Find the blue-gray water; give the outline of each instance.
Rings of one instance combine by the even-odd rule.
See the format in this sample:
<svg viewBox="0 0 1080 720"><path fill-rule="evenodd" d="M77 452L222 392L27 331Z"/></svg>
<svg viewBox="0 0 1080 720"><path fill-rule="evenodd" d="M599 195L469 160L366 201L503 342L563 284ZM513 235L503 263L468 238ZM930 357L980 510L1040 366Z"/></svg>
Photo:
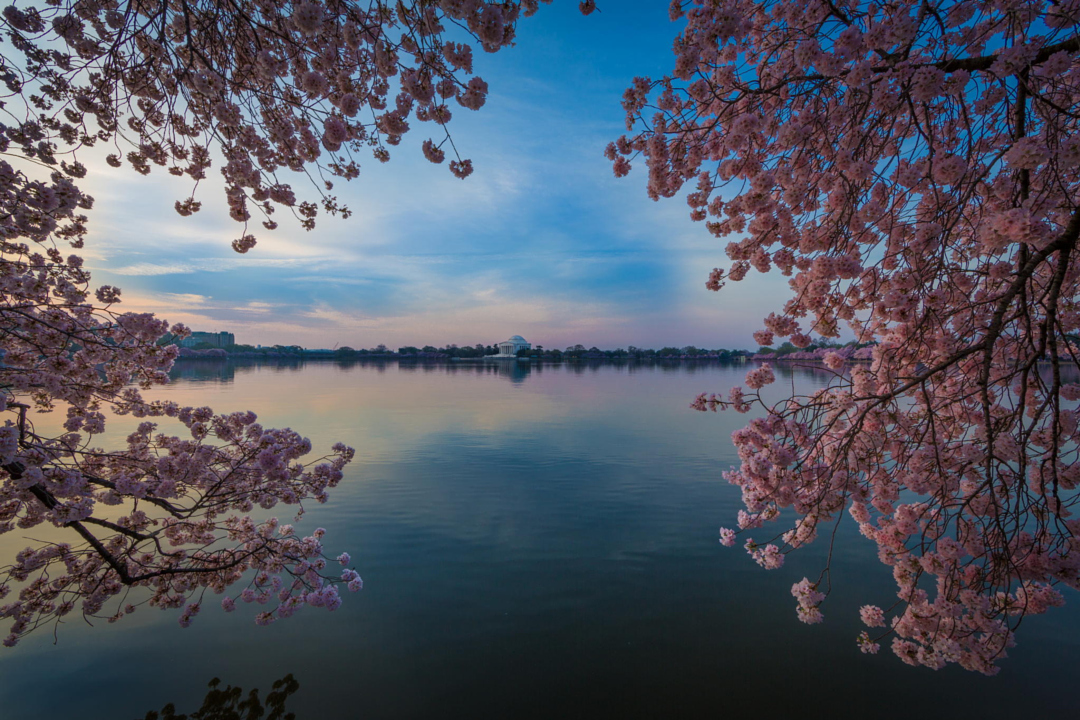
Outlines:
<svg viewBox="0 0 1080 720"><path fill-rule="evenodd" d="M787 717L956 718L1074 717L1080 705L1071 685L1080 667L1080 598L1069 592L1067 608L1026 621L999 677L985 678L954 668L939 672L905 666L885 648L876 658L860 654L855 643L860 603L890 604L894 589L889 569L877 563L872 547L849 527L842 527L833 562L833 589L822 626L799 624L788 588L805 575L815 578L827 549L823 540L770 573L757 567L742 550L717 543L718 526L733 526L739 493L719 477L735 460L729 437L745 416L693 412L687 405L700 391L720 391L740 382L746 368L709 364L660 366L594 365L220 364L197 362L180 365L162 395L224 411L255 409L264 425L298 428L323 449L339 439L357 447L357 459L327 505L311 508L300 529L327 528L327 547L350 552L366 586L334 614L310 608L268 628L255 627L251 605L226 616L212 599L189 630L177 627L176 613L144 608L115 625L66 622L55 641L47 630L0 654L0 718L7 720L67 718L130 719L173 702L180 713L196 710L211 678L266 692L274 680L292 672L300 686L286 706L302 720L348 718ZM813 373L781 374L780 383L806 390L821 381Z"/></svg>

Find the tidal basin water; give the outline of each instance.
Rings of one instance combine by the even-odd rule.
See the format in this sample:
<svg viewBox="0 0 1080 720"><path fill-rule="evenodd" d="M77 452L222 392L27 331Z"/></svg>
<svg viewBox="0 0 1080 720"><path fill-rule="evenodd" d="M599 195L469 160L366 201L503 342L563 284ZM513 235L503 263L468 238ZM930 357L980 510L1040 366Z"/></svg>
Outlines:
<svg viewBox="0 0 1080 720"><path fill-rule="evenodd" d="M1080 702L1072 682L1080 675L1080 597L1067 590L1068 607L1026 620L999 676L989 679L952 668L939 672L905 666L888 651L865 657L855 647L860 603L890 604L895 592L890 572L844 517L833 558L833 589L821 626L798 623L789 587L804 576L816 577L828 549L825 541L791 556L781 570L763 571L740 549L719 546L718 527L733 526L740 496L719 474L737 461L729 437L745 416L694 412L687 406L696 394L740 384L746 365L524 365L356 363L254 364L181 362L158 396L226 411L253 409L265 425L299 429L322 451L339 439L357 448L357 458L326 506L311 506L300 528L326 527L329 552L349 551L366 587L333 613L311 608L265 629L254 625L255 605L226 615L212 596L189 630L178 627L177 612L144 608L117 624L66 622L54 637L47 629L0 653L0 719L139 719L171 702L183 714L197 710L211 680L266 692L274 680L291 673L300 685L286 706L301 720L352 718L636 718L759 717L977 718L1078 717ZM823 381L811 370L781 370L777 384L806 391ZM0 539L5 558L26 542L13 533Z"/></svg>

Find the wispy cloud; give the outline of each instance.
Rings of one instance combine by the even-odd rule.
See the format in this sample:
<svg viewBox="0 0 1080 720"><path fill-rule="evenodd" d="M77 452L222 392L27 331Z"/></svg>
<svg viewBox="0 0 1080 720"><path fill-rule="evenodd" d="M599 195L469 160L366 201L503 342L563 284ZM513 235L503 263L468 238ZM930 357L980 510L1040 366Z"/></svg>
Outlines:
<svg viewBox="0 0 1080 720"><path fill-rule="evenodd" d="M655 203L646 199L643 167L617 181L602 154L605 144L623 132L619 96L635 75L657 76L672 65L670 39L656 29L668 22L663 4L626 0L584 19L571 4L548 8L520 26L516 48L476 58L477 68L493 90L482 112L457 111L451 128L456 146L475 163L476 173L463 182L423 159L418 146L426 137L422 123L395 148L389 165L363 160L362 176L333 190L355 213L347 220L320 216L316 230L306 233L287 212L276 213L282 227L273 233L252 226L259 243L248 255L233 254L228 243L246 230L228 218L219 177L212 173L197 189L204 210L189 219L175 216L172 202L192 192L187 182L159 173L147 180L128 171L93 167L88 181L99 200L93 212L87 258L97 282L122 286L126 308L157 312L200 329L233 329L241 342L311 346L491 342L519 333L540 344L562 347L579 342L604 346L701 344L746 347L762 316L777 308L786 290L785 279L752 280L716 295L703 289L710 268L726 265L722 241L688 219L688 207L678 198ZM299 195L315 195L304 176L293 177Z"/></svg>
<svg viewBox="0 0 1080 720"><path fill-rule="evenodd" d="M314 264L316 261L308 259L288 258L278 259L256 258L204 258L185 262L155 263L147 262L111 268L109 272L126 276L150 276L232 271L238 268L297 267Z"/></svg>
<svg viewBox="0 0 1080 720"><path fill-rule="evenodd" d="M291 277L287 280L292 283L301 284L307 284L312 283L319 284L342 285L369 285L373 282L370 278L354 277L345 277L329 275L308 275Z"/></svg>

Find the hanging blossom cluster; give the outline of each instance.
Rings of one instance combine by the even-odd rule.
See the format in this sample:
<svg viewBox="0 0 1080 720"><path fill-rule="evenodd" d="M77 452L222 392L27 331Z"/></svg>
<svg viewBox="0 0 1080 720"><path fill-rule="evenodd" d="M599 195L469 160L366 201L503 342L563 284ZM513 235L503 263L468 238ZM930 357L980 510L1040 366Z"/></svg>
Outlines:
<svg viewBox="0 0 1080 720"><path fill-rule="evenodd" d="M650 197L671 197L687 186L691 217L727 243L728 265L709 274L709 289L775 268L790 279L792 296L756 337L808 346L811 332L835 338L847 327L861 343L873 343L871 362L847 369L838 356L827 359L833 379L819 391L771 405L757 391L775 379L767 365L753 370L726 399L702 395L694 407L762 413L733 435L742 464L724 474L744 495L737 528L720 531L725 546L780 521L787 527L765 542L745 541L745 548L764 567L780 567L785 554L814 540L822 527L850 514L897 580L896 598L863 607L860 649L875 653L885 637L906 663L939 668L951 663L992 675L1023 617L1063 603L1062 587L1080 588L1080 469L1078 251L1080 226L1080 2L922 0L920 2L675 0L670 15L684 21L672 74L659 80L638 77L623 98L630 132L606 150L618 177L639 157L648 167ZM829 586L828 567L815 582L804 579L793 587L801 620L818 623Z"/></svg>
<svg viewBox="0 0 1080 720"><path fill-rule="evenodd" d="M9 621L4 644L10 647L34 629L72 614L116 620L142 605L183 609L179 622L189 624L208 590L218 594L247 579L241 599L271 605L257 617L263 623L292 614L303 604L335 609L339 584L358 591L361 584L355 570L332 571L321 546L321 530L301 539L274 519L256 523L247 513L286 504L302 509L305 501L324 502L354 451L338 443L328 457L305 464L298 462L311 451L310 442L293 431L262 428L252 413L217 415L212 410L143 399L141 391L166 380L178 347L159 343L168 331L182 338L188 331L147 314L118 312L120 290L108 285L89 292L90 278L77 255L63 256L59 241L81 246L86 219L78 212L92 202L73 185L71 166L35 181L0 158L0 415L0 533L27 532L45 524L70 531L70 541L43 543L28 547L0 569L0 618ZM109 450L93 446L110 413L145 418L122 448ZM56 410L65 411L62 434L46 435L35 430L34 416ZM186 430L182 438L157 432L157 422L180 423Z"/></svg>
<svg viewBox="0 0 1080 720"><path fill-rule="evenodd" d="M148 174L155 165L198 185L219 156L230 216L246 228L233 248L244 253L255 243L246 226L257 212L265 229L276 229L275 209L286 208L311 230L320 209L347 217L350 211L331 194L334 178L353 179L360 173L359 156L368 154L385 163L413 122L430 124L433 137L424 143L423 154L430 162L443 163L448 147L455 157L448 167L460 179L472 173L472 162L457 156L446 127L458 107L475 111L484 105L489 85L473 72L473 45L491 53L514 42L517 19L535 13L541 0L454 0L395 2L380 0L249 0L228 4L204 0L161 2L102 0L44 0L39 4L17 2L0 13L6 51L0 59L0 95L11 122L0 125L0 153L12 146L43 167L54 167L81 148L112 142L117 150L108 156L108 164ZM300 200L282 172L318 174L319 203ZM193 197L176 201L176 212L187 217L202 207ZM84 172L74 161L69 169Z"/></svg>
<svg viewBox="0 0 1080 720"><path fill-rule="evenodd" d="M255 209L272 231L275 208L286 207L313 229L320 205L298 199L282 170L320 176L323 210L348 216L332 195L330 177L353 179L360 170L354 155L366 149L383 162L416 120L438 129L421 147L426 158L441 164L452 150L451 172L462 179L472 172L471 161L458 157L446 129L456 106L476 111L485 103L488 85L473 73L473 47L492 53L512 43L518 18L534 14L542 0L284 1L242 0L238 3L44 0L9 4L0 14L0 298L0 534L49 525L70 533L71 541L31 545L0 570L0 620L9 621L5 646L72 613L115 621L143 605L181 609L180 624L187 626L203 606L207 592L224 595L221 606L231 612L238 602L264 605L255 620L265 625L307 606L337 609L340 587L357 592L363 585L346 552L331 560L324 552L321 529L304 538L275 518L253 519L282 504L301 517L306 501L324 502L355 452L339 442L328 456L309 461L310 442L291 430L264 429L252 413L217 415L212 410L143 399L141 392L165 381L178 351L167 339L184 337L189 330L145 314L121 312L119 288L92 288L81 258L62 248L83 248L92 198L77 186L88 171L78 153L100 144L116 148L106 161L147 175L155 164L198 185L219 157L230 215L245 227L232 248L245 253L257 244L247 225ZM94 446L111 413L146 419L118 450ZM35 416L58 409L66 413L61 435L35 430ZM201 210L194 195L175 203L181 217ZM179 438L157 430L178 424L186 429Z"/></svg>

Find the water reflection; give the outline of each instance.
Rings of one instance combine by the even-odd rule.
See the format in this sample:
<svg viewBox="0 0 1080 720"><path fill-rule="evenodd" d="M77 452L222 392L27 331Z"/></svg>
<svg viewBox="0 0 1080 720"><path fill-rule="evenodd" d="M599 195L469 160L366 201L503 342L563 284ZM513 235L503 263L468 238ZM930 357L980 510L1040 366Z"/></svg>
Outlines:
<svg viewBox="0 0 1080 720"><path fill-rule="evenodd" d="M144 720L295 720L295 713L286 712L286 703L289 697L299 689L299 684L291 673L273 683L271 691L262 700L257 688L246 693L239 687L227 686L221 690L219 678L215 678L208 683L209 690L198 710L190 714L177 714L174 704L169 702L160 712L151 711L146 714Z"/></svg>
<svg viewBox="0 0 1080 720"><path fill-rule="evenodd" d="M719 474L739 460L729 439L747 415L694 412L687 406L699 392L727 392L752 366L699 363L418 363L380 362L208 363L178 363L176 382L152 391L155 396L227 412L252 409L266 427L293 427L311 438L317 453L339 439L357 448L357 457L326 505L308 507L301 530L324 527L329 551L348 550L365 579L365 589L332 613L310 608L267 629L254 625L255 607L224 614L212 592L192 628L180 629L176 611L143 610L113 625L64 624L55 643L47 632L0 653L0 718L106 720L139 717L171 698L180 711L199 706L206 678L216 675L247 689L293 672L304 679L304 692L290 696L290 708L302 717L322 720L442 718L683 717L802 717L841 702L876 718L911 718L912 704L882 702L882 698L928 698L916 711L920 718L1074 717L1077 703L1069 688L1080 651L1080 601L1026 622L998 678L906 667L888 652L864 657L855 645L860 604L887 605L896 593L891 573L845 515L833 557L833 591L823 625L799 624L789 588L804 576L815 578L829 550L824 538L770 573L760 569L740 551L719 546L716 528L732 522L741 503L739 488L724 483ZM829 378L821 369L779 365L774 391L812 392ZM0 536L0 553L10 558L28 543L19 531ZM117 443L141 420L125 416L109 426Z"/></svg>
<svg viewBox="0 0 1080 720"><path fill-rule="evenodd" d="M403 361L398 363L398 371L405 374L420 373L431 375L440 374L485 377L509 380L513 383L523 383L534 371L540 372L533 363L514 360L504 360L500 361L456 362L443 362Z"/></svg>
<svg viewBox="0 0 1080 720"><path fill-rule="evenodd" d="M359 369L385 373L389 367L401 374L430 374L467 375L505 379L515 383L525 382L529 377L548 372L562 372L573 375L595 374L605 370L631 374L646 372L687 375L715 373L718 368L750 368L748 364L720 363L714 360L689 361L660 359L644 361L617 359L585 359L556 362L540 360L460 361L403 359L328 359L282 358L270 360L247 358L208 358L204 359L178 359L170 373L173 381L232 383L238 376L262 371L276 374L300 372L311 367L331 367L346 373ZM779 371L790 373L791 366L781 364Z"/></svg>
<svg viewBox="0 0 1080 720"><path fill-rule="evenodd" d="M532 375L538 375L544 372L565 372L576 376L603 370L629 374L658 371L665 374L696 375L715 375L718 369L726 371L745 371L758 366L760 362L738 363L718 362L714 360L658 360L643 361L612 359L587 359L557 362L539 360L525 361L471 361L368 359L324 359L282 358L267 360L248 358L225 359L210 358L206 359L178 359L170 373L173 381L231 383L239 376L264 371L274 374L297 373L314 366L333 367L345 373L359 368L385 373L389 367L400 373L412 373L485 376L507 379L515 383L523 382ZM820 363L798 362L773 362L773 366L778 378L789 379L793 377L808 379L819 385L837 374ZM1080 382L1080 367L1066 363L1059 369L1063 382ZM1052 375L1051 365L1043 363L1039 367L1039 373L1048 381ZM840 371L849 372L849 366Z"/></svg>

